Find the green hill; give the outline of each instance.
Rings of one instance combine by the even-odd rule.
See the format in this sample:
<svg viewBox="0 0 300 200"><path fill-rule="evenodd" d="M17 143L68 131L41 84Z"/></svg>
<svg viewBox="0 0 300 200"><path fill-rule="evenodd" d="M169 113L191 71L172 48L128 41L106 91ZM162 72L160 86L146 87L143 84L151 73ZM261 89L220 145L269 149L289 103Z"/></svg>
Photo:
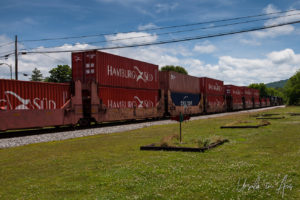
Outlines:
<svg viewBox="0 0 300 200"><path fill-rule="evenodd" d="M283 88L286 83L288 80L287 78L286 80L282 80L274 82L268 83L266 85L267 87L272 88Z"/></svg>

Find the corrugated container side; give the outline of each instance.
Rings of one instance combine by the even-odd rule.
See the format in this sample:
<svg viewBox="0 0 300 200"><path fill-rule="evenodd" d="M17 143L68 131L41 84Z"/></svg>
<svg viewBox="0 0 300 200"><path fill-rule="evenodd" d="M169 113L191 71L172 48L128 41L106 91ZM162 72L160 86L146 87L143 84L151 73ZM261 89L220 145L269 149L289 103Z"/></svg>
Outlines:
<svg viewBox="0 0 300 200"><path fill-rule="evenodd" d="M223 81L206 77L202 77L198 79L201 81L199 81L201 92L205 94L203 95L224 95L224 90L225 90Z"/></svg>
<svg viewBox="0 0 300 200"><path fill-rule="evenodd" d="M242 87L243 89L243 93L244 97L250 97L251 99L252 95L252 89L247 87Z"/></svg>
<svg viewBox="0 0 300 200"><path fill-rule="evenodd" d="M266 106L270 106L271 105L270 102L270 98L266 98Z"/></svg>
<svg viewBox="0 0 300 200"><path fill-rule="evenodd" d="M158 65L148 63L107 53L98 51L86 51L88 52L77 53L73 53L72 56L73 78L79 79L76 77L82 76L81 80L86 81L94 80L101 86L110 86L114 87L152 89L159 89L158 69Z"/></svg>
<svg viewBox="0 0 300 200"><path fill-rule="evenodd" d="M252 95L255 99L259 99L260 93L258 89L251 88L252 94Z"/></svg>
<svg viewBox="0 0 300 200"><path fill-rule="evenodd" d="M254 99L254 106L255 108L259 108L260 106L260 102L259 97L258 99Z"/></svg>
<svg viewBox="0 0 300 200"><path fill-rule="evenodd" d="M250 109L248 108L253 108L253 104L252 97L245 97L245 108Z"/></svg>
<svg viewBox="0 0 300 200"><path fill-rule="evenodd" d="M243 95L243 89L241 87L232 85L225 85L224 88L225 86L226 95L231 95L233 97L242 97Z"/></svg>
<svg viewBox="0 0 300 200"><path fill-rule="evenodd" d="M151 108L155 107L159 100L159 91L157 90L149 90L135 89L117 88L103 87L99 87L98 90L99 97L100 99L107 109L113 109L118 108L116 109L135 108Z"/></svg>
<svg viewBox="0 0 300 200"><path fill-rule="evenodd" d="M199 79L196 77L179 73L171 71L160 71L159 74L160 84L160 88L164 89L166 91L171 90L169 91L176 92L188 93L199 94L200 92L200 88Z"/></svg>
<svg viewBox="0 0 300 200"><path fill-rule="evenodd" d="M76 53L72 53L71 58L72 56L72 77L73 81L75 81L80 80L83 84L84 80L83 67L84 60L83 62L84 57L84 53L80 52Z"/></svg>
<svg viewBox="0 0 300 200"><path fill-rule="evenodd" d="M265 98L261 98L261 107L266 107L266 99Z"/></svg>
<svg viewBox="0 0 300 200"><path fill-rule="evenodd" d="M227 104L229 107L233 107L231 109L235 110L239 110L243 109L243 101L242 99L243 95L243 91L241 87L233 85L226 85L224 86L225 90L225 94L228 96L230 96L231 97L226 99L229 101L233 101L231 102L227 102Z"/></svg>
<svg viewBox="0 0 300 200"><path fill-rule="evenodd" d="M252 91L252 95L254 99L254 106L255 108L259 108L260 106L260 99L259 101L260 97L260 94L258 89L251 88L253 89L251 89Z"/></svg>
<svg viewBox="0 0 300 200"><path fill-rule="evenodd" d="M206 112L209 113L225 112L226 110L224 96L222 95L208 95L205 97L206 107Z"/></svg>
<svg viewBox="0 0 300 200"><path fill-rule="evenodd" d="M8 80L0 79L0 105L1 109L7 110L32 109L37 109L41 110L48 109L58 109L62 107L70 98L70 84L52 83L36 82L24 81Z"/></svg>

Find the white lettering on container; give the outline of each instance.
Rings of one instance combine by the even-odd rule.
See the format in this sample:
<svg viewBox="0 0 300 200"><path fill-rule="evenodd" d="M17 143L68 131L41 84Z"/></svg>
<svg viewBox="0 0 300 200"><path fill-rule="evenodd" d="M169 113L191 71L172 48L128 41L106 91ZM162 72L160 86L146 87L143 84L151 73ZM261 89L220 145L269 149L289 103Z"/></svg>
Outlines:
<svg viewBox="0 0 300 200"><path fill-rule="evenodd" d="M136 66L133 67L134 70L124 69L120 67L114 67L110 65L107 65L107 75L109 76L113 76L121 78L131 79L135 79L138 83L139 80L141 80L145 82L149 82L153 81L153 75L147 72L143 72Z"/></svg>
<svg viewBox="0 0 300 200"><path fill-rule="evenodd" d="M0 103L1 109L8 110L22 110L37 109L41 110L42 109L56 109L56 102L53 100L45 98L42 99L38 98L28 99L24 99L14 92L10 91L4 91L5 99L0 99ZM14 107L11 103L9 96L10 95L12 95L14 99L15 97L20 103L20 104Z"/></svg>
<svg viewBox="0 0 300 200"><path fill-rule="evenodd" d="M221 86L216 83L215 85L211 84L208 84L208 90L210 90L219 91L220 93L221 89Z"/></svg>
<svg viewBox="0 0 300 200"><path fill-rule="evenodd" d="M145 99L145 100L138 97L139 96L134 96L132 101L120 100L115 100L109 99L108 102L108 108L119 108L117 109L124 108L150 108L154 106L154 103L150 100Z"/></svg>

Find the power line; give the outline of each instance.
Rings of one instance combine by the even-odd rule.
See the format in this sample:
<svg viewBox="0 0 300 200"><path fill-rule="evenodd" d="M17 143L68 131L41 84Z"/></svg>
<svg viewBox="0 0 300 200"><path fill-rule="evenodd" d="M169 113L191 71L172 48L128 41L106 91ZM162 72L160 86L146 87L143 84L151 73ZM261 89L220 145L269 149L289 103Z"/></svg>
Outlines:
<svg viewBox="0 0 300 200"><path fill-rule="evenodd" d="M164 35L175 34L189 32L200 30L204 30L216 28L231 26L242 24L246 24L248 23L261 21L270 20L276 19L289 17L292 16L300 15L300 13L295 13L297 14L293 14L275 17L270 17L261 19L249 20L245 21L219 25L213 26L196 28L192 29L183 30L168 32L161 33L155 34L155 36ZM145 35L141 36L131 37L115 39L108 40L104 40L92 42L87 42L83 44L96 44L108 42L120 41L134 39L143 38L154 37L151 35ZM32 50L36 48L30 48L28 49L21 49L24 50ZM53 46L51 47L46 47L49 48L54 48L58 46ZM76 45L76 43L72 43L69 45Z"/></svg>
<svg viewBox="0 0 300 200"><path fill-rule="evenodd" d="M6 46L13 44L15 42L10 42L6 43L0 44L0 48Z"/></svg>
<svg viewBox="0 0 300 200"><path fill-rule="evenodd" d="M1 55L0 56L5 56L6 55L14 52L14 50L10 50L12 51L1 52Z"/></svg>
<svg viewBox="0 0 300 200"><path fill-rule="evenodd" d="M228 32L202 36L198 36L185 38L172 40L160 41L151 43L137 44L133 45L117 46L100 48L90 49L86 49L68 50L64 50L48 51L44 51L20 52L23 54L45 53L60 53L73 52L84 51L101 50L105 50L118 49L125 48L140 47L144 46L157 45L173 43L189 41L196 40L211 38L223 36L238 34L243 33L256 31L261 30L269 29L282 26L300 23L300 20L296 21L294 21L275 25L271 25L262 27L246 29L242 30Z"/></svg>
<svg viewBox="0 0 300 200"><path fill-rule="evenodd" d="M107 33L103 33L91 35L74 36L64 37L51 38L37 39L21 40L21 42L33 42L44 41L59 40L76 39L80 38L97 37L101 36L114 35L120 33L126 33L139 32L148 31L159 30L175 28L191 26L207 24L213 23L217 23L221 22L238 20L242 19L259 17L264 16L272 15L277 14L286 13L294 11L299 11L299 9L291 9L289 10L281 11L264 14L253 15L240 17L224 19L220 20L214 20L210 21L193 23L187 24L177 25L161 27L144 29L141 31L135 31L119 32Z"/></svg>
<svg viewBox="0 0 300 200"><path fill-rule="evenodd" d="M48 57L53 59L54 60L59 61L63 63L64 63L66 62L60 59L56 58L55 58L51 56L44 53L40 53L40 54Z"/></svg>
<svg viewBox="0 0 300 200"><path fill-rule="evenodd" d="M7 55L0 56L0 58L8 58L9 56L14 54L14 51L13 53L5 54Z"/></svg>
<svg viewBox="0 0 300 200"><path fill-rule="evenodd" d="M276 19L284 17L294 16L296 15L300 15L300 13L296 13L298 14L287 15L287 16L274 17L261 19L251 20L240 22L232 23L228 24L224 24L215 26L205 27L198 28L185 30L181 30L177 31L169 32L154 34L157 35L163 35L174 34L188 32L199 30L203 30L217 28L230 26L242 24L246 24L248 23L262 21ZM137 37L132 37L124 38L109 40L105 40L94 42L90 42L84 44L94 44L107 42L120 41L130 39L142 38L151 37L149 36L135 36Z"/></svg>

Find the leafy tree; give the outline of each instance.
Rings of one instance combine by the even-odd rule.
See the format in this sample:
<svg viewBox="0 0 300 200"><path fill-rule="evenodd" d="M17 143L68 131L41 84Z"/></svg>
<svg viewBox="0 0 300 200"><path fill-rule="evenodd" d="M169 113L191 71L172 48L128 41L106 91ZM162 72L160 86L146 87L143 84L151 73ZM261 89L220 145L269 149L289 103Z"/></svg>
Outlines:
<svg viewBox="0 0 300 200"><path fill-rule="evenodd" d="M267 88L265 84L263 83L252 83L254 84L250 84L249 87L250 88L258 89L260 92L260 97L268 96Z"/></svg>
<svg viewBox="0 0 300 200"><path fill-rule="evenodd" d="M164 66L159 70L164 71L174 71L179 73L186 74L187 76L188 72L185 70L186 69L180 66L168 65Z"/></svg>
<svg viewBox="0 0 300 200"><path fill-rule="evenodd" d="M288 80L284 88L286 97L287 99L287 103L290 105L300 104L300 70L299 70Z"/></svg>
<svg viewBox="0 0 300 200"><path fill-rule="evenodd" d="M284 95L282 89L276 88L277 89L273 88L269 88L263 83L254 83L249 85L250 88L258 89L260 91L260 95L261 97L270 96L275 96L284 97Z"/></svg>
<svg viewBox="0 0 300 200"><path fill-rule="evenodd" d="M58 65L57 67L52 69L49 71L50 75L50 77L46 77L45 80L47 82L55 82L62 83L71 81L72 77L72 71L70 67L71 66L65 65Z"/></svg>
<svg viewBox="0 0 300 200"><path fill-rule="evenodd" d="M36 68L34 68L34 71L33 69L32 74L30 80L33 81L42 81L43 80L43 76L41 72L41 71Z"/></svg>

